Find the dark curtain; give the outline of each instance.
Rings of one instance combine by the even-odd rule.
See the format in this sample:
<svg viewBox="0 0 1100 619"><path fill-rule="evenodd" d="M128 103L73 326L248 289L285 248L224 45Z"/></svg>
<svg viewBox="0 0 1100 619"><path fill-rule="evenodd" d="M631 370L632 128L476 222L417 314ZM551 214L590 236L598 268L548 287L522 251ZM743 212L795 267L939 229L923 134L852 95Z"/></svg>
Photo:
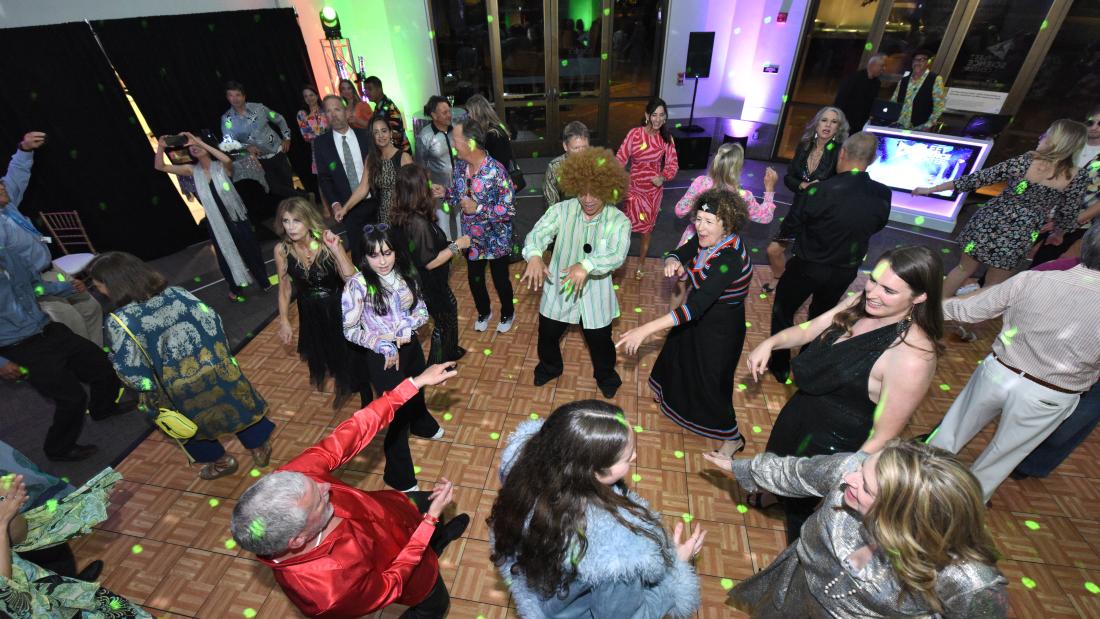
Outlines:
<svg viewBox="0 0 1100 619"><path fill-rule="evenodd" d="M85 22L38 27L4 29L0 41L5 86L0 91L0 154L5 170L8 158L27 131L38 130L48 133L47 143L36 152L31 182L20 210L29 217L44 211L77 210L98 252L123 249L147 260L180 250L202 236L167 176L152 169L152 150L111 68Z"/></svg>
<svg viewBox="0 0 1100 619"><path fill-rule="evenodd" d="M292 144L289 156L296 172L304 179L311 175L309 145L302 139L296 123L296 112L303 107L301 92L303 84L313 84L313 76L305 44L293 9L266 9L97 21L92 23L109 57L142 110L154 134L159 135L208 129L220 140L219 118L229 108L224 87L229 79L245 84L247 100L262 103L285 118L291 128Z"/></svg>

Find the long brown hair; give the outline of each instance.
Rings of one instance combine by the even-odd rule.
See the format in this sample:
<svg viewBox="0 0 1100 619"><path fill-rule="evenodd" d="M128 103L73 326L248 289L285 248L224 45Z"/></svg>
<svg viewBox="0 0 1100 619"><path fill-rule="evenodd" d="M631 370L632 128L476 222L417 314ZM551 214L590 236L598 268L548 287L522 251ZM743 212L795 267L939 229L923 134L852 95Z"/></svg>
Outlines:
<svg viewBox="0 0 1100 619"><path fill-rule="evenodd" d="M391 146L392 144L392 130L386 117L380 114L374 114L368 126L368 131L370 134L370 145L367 151L367 156L365 166L368 172L371 188L376 190L380 188L382 163L384 156L380 147L375 142L373 134L375 124L380 122L384 124L387 130L391 131ZM401 158L400 149L398 149L398 161Z"/></svg>
<svg viewBox="0 0 1100 619"><path fill-rule="evenodd" d="M629 445L630 430L621 410L604 401L584 400L566 404L556 409L517 454L494 504L488 520L493 539L491 559L498 566L512 559L512 574L522 574L531 588L546 597L565 591L577 576L577 567L586 552L589 541L586 535L586 507L591 506L605 510L635 534L650 538L659 548L666 565L672 565L670 545L658 518L643 506L599 481L596 476L617 463ZM639 526L625 520L623 511L643 525Z"/></svg>
<svg viewBox="0 0 1100 619"><path fill-rule="evenodd" d="M394 190L394 195L389 216L391 224L397 227L404 226L412 216L419 216L431 222L437 221L435 210L435 201L429 188L430 180L426 169L416 164L411 164L398 169Z"/></svg>
<svg viewBox="0 0 1100 619"><path fill-rule="evenodd" d="M148 266L139 258L129 253L113 251L100 254L93 259L85 269L92 280L98 281L106 287L110 301L118 308L132 303L142 303L159 294L167 288L167 283L162 275Z"/></svg>
<svg viewBox="0 0 1100 619"><path fill-rule="evenodd" d="M969 469L952 454L921 442L892 439L882 450L875 468L879 489L872 505L863 518L864 525L876 544L890 559L901 586L901 594L914 595L924 600L934 612L942 612L942 604L935 592L937 578L943 569L958 562L976 562L994 566L999 558L992 537L984 522L986 512L981 486Z"/></svg>
<svg viewBox="0 0 1100 619"><path fill-rule="evenodd" d="M932 341L934 349L930 351L939 356L945 349L940 341L943 335L942 289L943 273L942 261L936 253L923 246L904 246L886 251L874 262L876 266L885 262L910 288L913 297L926 294L926 300L913 306L906 325L900 334L900 343L905 343L911 325L916 324ZM850 335L853 326L860 319L870 317L866 310L866 289L860 293L859 301L849 308L836 314L830 329L838 329Z"/></svg>

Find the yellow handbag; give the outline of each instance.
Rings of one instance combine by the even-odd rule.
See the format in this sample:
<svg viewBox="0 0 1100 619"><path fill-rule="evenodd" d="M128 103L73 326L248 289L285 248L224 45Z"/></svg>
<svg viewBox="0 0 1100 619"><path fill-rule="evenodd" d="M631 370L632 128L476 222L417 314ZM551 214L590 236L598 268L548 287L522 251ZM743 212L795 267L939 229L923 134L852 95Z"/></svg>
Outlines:
<svg viewBox="0 0 1100 619"><path fill-rule="evenodd" d="M194 422L182 413L172 408L159 407L154 420L155 425L168 436L178 441L190 439L197 433L198 427ZM111 313L111 317L129 336L145 357L160 390L171 402L171 397L159 378L155 367L150 356L141 345L136 337L116 314Z"/></svg>

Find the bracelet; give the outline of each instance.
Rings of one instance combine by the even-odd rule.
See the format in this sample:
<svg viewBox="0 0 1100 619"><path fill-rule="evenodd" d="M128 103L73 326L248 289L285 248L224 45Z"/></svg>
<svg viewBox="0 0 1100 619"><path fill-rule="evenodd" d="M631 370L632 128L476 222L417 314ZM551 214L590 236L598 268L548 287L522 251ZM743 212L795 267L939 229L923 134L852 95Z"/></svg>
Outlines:
<svg viewBox="0 0 1100 619"><path fill-rule="evenodd" d="M449 251L456 257L460 255L461 250L455 242L451 242L448 246Z"/></svg>
<svg viewBox="0 0 1100 619"><path fill-rule="evenodd" d="M422 520L432 526L438 525L439 519L427 513L425 513Z"/></svg>

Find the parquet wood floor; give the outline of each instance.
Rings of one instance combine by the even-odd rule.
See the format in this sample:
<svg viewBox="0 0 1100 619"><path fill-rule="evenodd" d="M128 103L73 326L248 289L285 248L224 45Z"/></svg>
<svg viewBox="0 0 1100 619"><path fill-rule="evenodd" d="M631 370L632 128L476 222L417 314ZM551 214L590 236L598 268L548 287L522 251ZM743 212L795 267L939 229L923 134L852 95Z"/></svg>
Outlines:
<svg viewBox="0 0 1100 619"><path fill-rule="evenodd" d="M199 480L173 441L154 433L117 467L125 478L112 498L109 520L73 544L80 563L104 558L103 584L149 609L157 617L243 618L249 608L262 618L299 617L264 567L231 543L227 524L236 499L254 480L244 450L236 441L227 441L228 449L243 461L239 474L211 482ZM461 342L470 352L460 365L460 377L428 392L429 405L447 432L443 441L410 440L422 488L444 475L456 483L456 508L474 519L464 538L450 545L440 561L452 598L450 617L497 619L517 616L503 583L490 563L486 518L498 489L499 448L517 424L533 415L545 416L556 406L575 399L599 397L580 332L570 330L563 344L566 374L544 387L533 387L538 295L516 287L517 321L509 334L474 333L472 304L461 265L452 276L460 306ZM732 479L709 472L700 455L709 442L684 432L657 412L644 381L661 345L660 339L644 346L637 358L619 358L624 385L614 400L640 427L635 486L670 523L689 512L710 534L696 565L702 581L701 618L742 616L723 605L727 588L770 563L786 544L778 513L738 510L743 497ZM1100 616L1100 596L1087 590L1084 583L1100 581L1100 438L1093 436L1050 479L1008 480L998 491L988 520L1004 558L1000 565L1010 582L1011 616L1023 619ZM334 412L331 395L312 390L305 367L269 326L238 355L240 366L269 402L271 417L277 424L272 465L255 474L267 473L319 439L355 410L351 405ZM988 349L1000 323L980 325L978 341L966 345L951 338L927 398L904 433L909 436L926 432L937 423ZM745 456L761 451L790 388L768 379L758 385L739 371L734 407L750 441ZM666 312L669 289L663 278L632 279L636 257L616 274L623 314L614 329L617 334ZM758 266L750 295L745 353L767 336L771 302L759 289L771 274ZM364 489L382 489L380 437L340 472L345 482ZM992 435L990 427L965 449L961 457L972 461ZM373 616L396 617L403 609L395 606ZM511 266L516 279L523 264Z"/></svg>

